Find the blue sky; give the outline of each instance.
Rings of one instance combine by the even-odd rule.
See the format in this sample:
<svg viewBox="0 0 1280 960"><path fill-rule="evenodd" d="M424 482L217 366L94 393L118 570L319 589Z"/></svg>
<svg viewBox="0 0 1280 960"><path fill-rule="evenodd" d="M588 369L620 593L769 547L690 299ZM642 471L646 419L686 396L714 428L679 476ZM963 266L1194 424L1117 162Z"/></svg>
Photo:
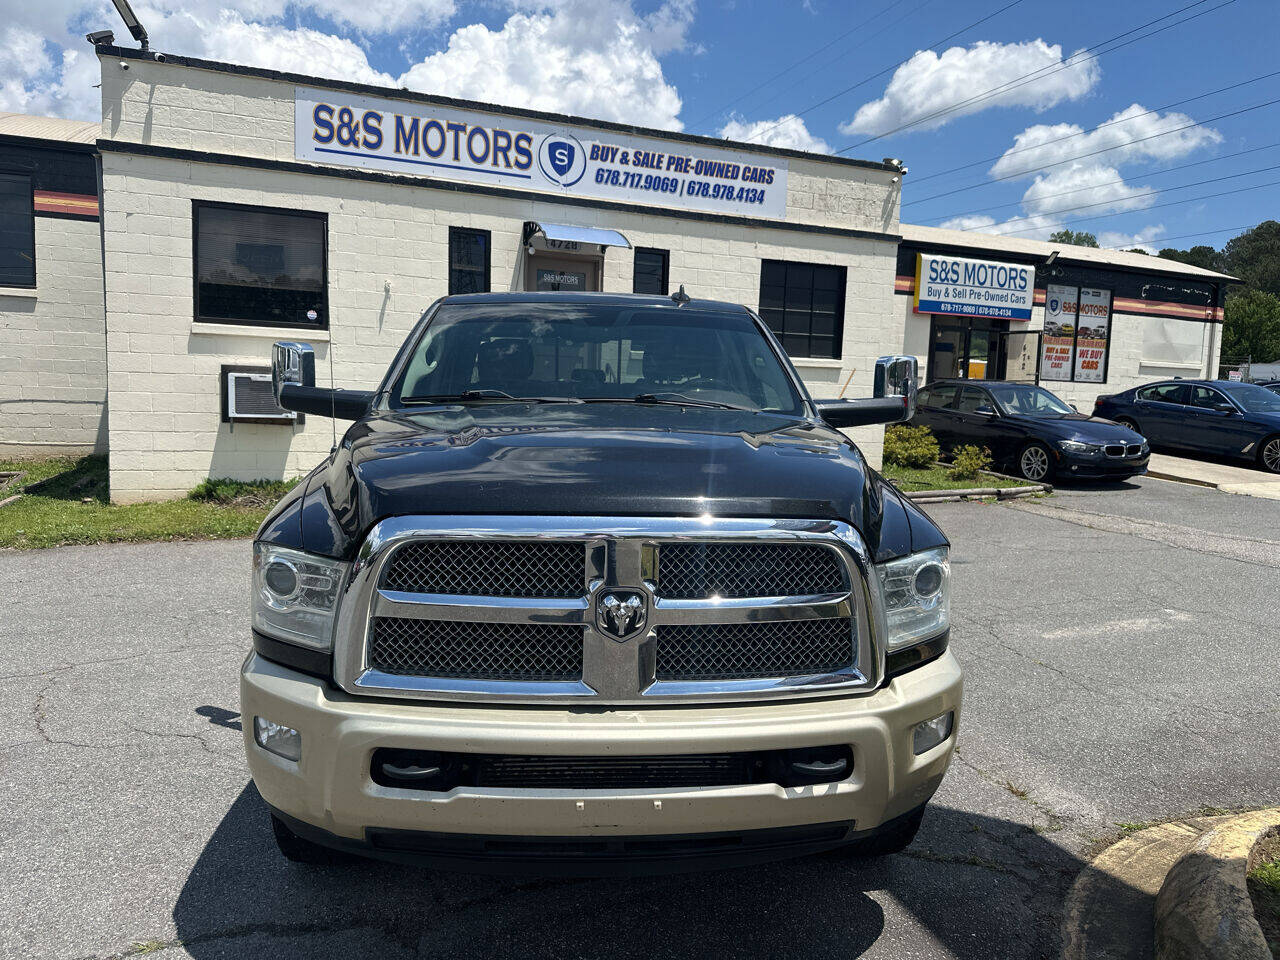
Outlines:
<svg viewBox="0 0 1280 960"><path fill-rule="evenodd" d="M1051 5L1040 0L810 0L788 4L747 0L366 0L153 0L135 3L157 49L667 128L877 159L899 156L911 167L904 184L904 221L1040 237L1063 225L1096 233L1104 245L1219 245L1248 225L1276 216L1280 191L1280 103L1217 120L1212 118L1280 98L1279 70L1280 6L1275 0L1079 0ZM39 5L7 0L0 40L0 109L94 119L96 64L82 38L85 31L106 26L127 37L107 0L47 0ZM908 129L861 143L905 123Z"/></svg>

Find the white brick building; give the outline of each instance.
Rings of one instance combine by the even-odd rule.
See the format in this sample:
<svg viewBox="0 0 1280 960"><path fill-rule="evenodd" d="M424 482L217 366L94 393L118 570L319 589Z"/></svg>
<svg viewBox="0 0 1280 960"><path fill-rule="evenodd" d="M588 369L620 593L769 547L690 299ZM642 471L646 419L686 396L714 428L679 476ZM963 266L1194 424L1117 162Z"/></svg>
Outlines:
<svg viewBox="0 0 1280 960"><path fill-rule="evenodd" d="M109 441L112 497L119 502L180 496L206 476L256 478L299 475L318 463L334 441L334 425L318 416L299 424L235 418L226 395L229 374L266 369L273 339L304 340L316 346L320 382L355 388L375 387L397 347L427 306L447 293L554 288L667 293L682 284L692 296L740 302L761 311L817 397L870 395L873 358L888 353L916 353L926 378L955 375L1054 379L1048 386L1084 408L1096 396L1156 377L1214 373L1225 277L1156 258L1070 247L1027 241L898 224L902 166L815 155L187 59L101 46L103 118L96 144L102 197L101 246L93 222L37 221L38 288L0 293L0 319L17 335L1 358L0 448ZM967 316L926 312L913 295L919 255L979 260L984 270L1023 270L1023 313L964 307ZM1047 302L1057 309L1068 302L1078 315L1049 321L1069 355L1056 374L1041 361ZM882 430L852 431L872 463L879 463ZM101 429L71 417L73 404L95 397ZM1107 315L1084 326L1080 304L1091 295ZM1076 354L1095 357L1091 374L1072 366ZM30 406L35 396L64 406Z"/></svg>
<svg viewBox="0 0 1280 960"><path fill-rule="evenodd" d="M105 410L106 374L102 271L94 145L100 133L98 124L0 113L0 330L0 457L55 453L105 452L107 445Z"/></svg>

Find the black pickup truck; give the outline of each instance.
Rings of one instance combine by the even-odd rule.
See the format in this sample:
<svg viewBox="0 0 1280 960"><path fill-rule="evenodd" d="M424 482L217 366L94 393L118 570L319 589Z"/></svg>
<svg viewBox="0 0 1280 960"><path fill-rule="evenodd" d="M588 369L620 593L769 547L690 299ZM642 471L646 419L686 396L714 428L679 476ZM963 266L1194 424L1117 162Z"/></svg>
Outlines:
<svg viewBox="0 0 1280 960"><path fill-rule="evenodd" d="M284 408L354 421L325 460L272 511L253 544L252 650L241 671L248 762L286 858L313 863L353 853L474 870L627 874L754 861L842 846L858 856L894 852L910 843L952 756L960 709L962 673L949 648L949 543L932 521L881 478L839 428L906 420L914 413L915 359L881 358L875 398L814 402L766 324L746 307L683 297L511 293L442 298L425 312L374 392L317 388L308 345L276 344L273 369L277 399Z"/></svg>

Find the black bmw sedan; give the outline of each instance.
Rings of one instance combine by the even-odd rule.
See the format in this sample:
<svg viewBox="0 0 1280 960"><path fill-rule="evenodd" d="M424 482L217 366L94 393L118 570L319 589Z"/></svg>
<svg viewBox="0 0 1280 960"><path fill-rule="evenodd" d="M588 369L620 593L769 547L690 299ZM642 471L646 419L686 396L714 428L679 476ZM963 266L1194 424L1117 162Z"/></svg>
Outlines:
<svg viewBox="0 0 1280 960"><path fill-rule="evenodd" d="M995 381L939 380L919 391L917 412L910 425L928 425L945 452L967 444L988 448L994 463L1033 481L1042 481L1052 476L1122 479L1145 473L1150 452L1144 437L1128 427L1100 418L1081 414L1046 389L1030 384Z"/></svg>
<svg viewBox="0 0 1280 960"><path fill-rule="evenodd" d="M1096 399L1094 412L1141 431L1155 445L1232 458L1250 460L1268 471L1280 473L1280 395L1260 385L1220 380L1175 380L1150 384Z"/></svg>

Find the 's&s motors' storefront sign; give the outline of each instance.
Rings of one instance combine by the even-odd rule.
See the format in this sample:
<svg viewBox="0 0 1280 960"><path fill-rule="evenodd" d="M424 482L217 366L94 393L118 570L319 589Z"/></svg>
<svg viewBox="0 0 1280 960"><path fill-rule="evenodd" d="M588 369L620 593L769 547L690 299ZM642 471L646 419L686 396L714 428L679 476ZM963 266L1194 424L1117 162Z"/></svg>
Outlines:
<svg viewBox="0 0 1280 960"><path fill-rule="evenodd" d="M1026 321L1030 320L1034 293L1035 267L921 253L917 257L914 300L915 312Z"/></svg>
<svg viewBox="0 0 1280 960"><path fill-rule="evenodd" d="M623 135L456 109L298 87L295 92L295 157L300 160L563 193L592 198L758 217L782 219L786 213L787 165L785 160L637 136Z"/></svg>

